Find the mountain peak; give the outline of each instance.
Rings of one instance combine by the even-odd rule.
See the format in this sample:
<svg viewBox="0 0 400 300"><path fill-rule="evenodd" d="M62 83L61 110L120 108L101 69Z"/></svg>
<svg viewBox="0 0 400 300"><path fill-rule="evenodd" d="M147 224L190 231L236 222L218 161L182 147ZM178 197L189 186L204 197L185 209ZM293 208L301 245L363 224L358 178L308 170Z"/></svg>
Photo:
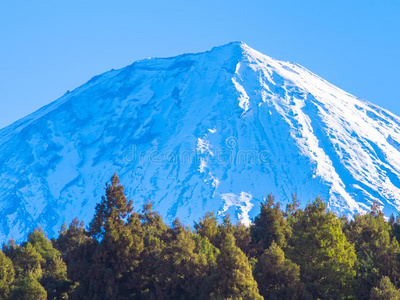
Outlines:
<svg viewBox="0 0 400 300"><path fill-rule="evenodd" d="M170 58L155 58L138 61L127 67L102 74L35 113L0 131L0 196L2 208L0 212L1 242L10 237L20 240L31 230L40 226L51 236L56 234L64 221L68 223L76 217L88 223L104 191L104 186L116 171L138 211L146 200L152 200L156 208L168 222L177 217L188 225L202 217L206 211L214 211L219 218L229 213L233 219L248 224L257 213L263 197L272 192L282 204L288 203L295 192L303 204L319 195L327 202L330 209L339 213L352 214L366 210L376 198L383 204L386 214L400 209L400 119L385 110L357 98L332 85L299 65L277 61L256 51L241 42L233 42L199 54L187 54Z"/></svg>
<svg viewBox="0 0 400 300"><path fill-rule="evenodd" d="M253 52L256 53L256 52L260 54L260 53L250 47L245 43L241 41L235 41L219 46L217 46L211 49L210 52L219 52L217 53L226 52L234 57L232 58L237 58L241 57L245 54L247 53L248 54Z"/></svg>
<svg viewBox="0 0 400 300"><path fill-rule="evenodd" d="M223 47L229 48L227 47L232 48L240 48L244 49L245 48L249 48L249 46L243 42L241 41L233 41L231 42L230 42L226 44L224 44L220 46L214 47L215 48L225 48Z"/></svg>

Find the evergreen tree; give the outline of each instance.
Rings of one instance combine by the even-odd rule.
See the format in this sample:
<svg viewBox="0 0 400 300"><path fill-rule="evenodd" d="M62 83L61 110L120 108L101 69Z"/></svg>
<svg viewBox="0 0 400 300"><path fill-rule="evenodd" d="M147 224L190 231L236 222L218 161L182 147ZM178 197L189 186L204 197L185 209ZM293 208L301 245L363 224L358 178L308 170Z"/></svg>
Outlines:
<svg viewBox="0 0 400 300"><path fill-rule="evenodd" d="M354 299L400 299L400 291L395 287L400 285L399 246L398 241L400 217L396 221L393 216L387 223L377 201L372 206L369 214L355 216L351 222L344 216L340 218L328 211L325 203L318 198L303 210L298 208L296 195L284 214L271 194L261 205L261 209L252 226L247 227L240 223L233 225L228 214L219 225L213 213L207 213L195 227L195 231L185 227L176 219L171 228L164 223L161 216L153 211L151 202L146 203L140 215L133 211L132 201L128 201L116 174L106 186L106 195L96 207L95 215L88 229L76 219L67 227L63 224L58 238L49 241L40 228L30 233L26 242L17 246L12 239L0 252L0 299L219 299Z"/></svg>
<svg viewBox="0 0 400 300"><path fill-rule="evenodd" d="M139 215L142 225L144 237L144 250L141 255L139 264L138 273L141 274L140 278L133 277L129 280L131 285L139 285L141 290L141 295L142 299L157 299L154 294L157 279L155 275L158 267L158 263L161 259L161 254L165 246L168 235L168 226L163 221L160 215L152 209L153 206L151 202L147 202L143 207L142 213Z"/></svg>
<svg viewBox="0 0 400 300"><path fill-rule="evenodd" d="M34 276L31 272L27 272L22 278L18 280L16 285L13 288L9 298L11 300L22 300L20 299L29 300L47 300L47 292L40 284L37 280L35 274Z"/></svg>
<svg viewBox="0 0 400 300"><path fill-rule="evenodd" d="M274 240L281 248L285 248L287 244L287 240L291 235L291 229L284 218L284 213L280 209L280 203L274 204L274 197L270 194L265 202L261 203L260 212L254 219L254 223L251 228L252 243L257 255L261 255L265 249L268 249L271 245Z"/></svg>
<svg viewBox="0 0 400 300"><path fill-rule="evenodd" d="M139 216L140 219L142 223L144 230L147 234L145 240L146 240L151 243L151 236L154 237L160 238L164 235L168 228L168 226L163 222L162 217L158 213L153 210L153 204L150 202L146 202L143 207L142 212Z"/></svg>
<svg viewBox="0 0 400 300"><path fill-rule="evenodd" d="M300 271L299 266L295 264L290 260L285 258L284 251L273 241L271 245L260 257L257 262L254 273L261 295L266 299L298 299L300 295L301 284L300 281Z"/></svg>
<svg viewBox="0 0 400 300"><path fill-rule="evenodd" d="M55 248L60 251L62 258L68 266L68 278L76 282L85 277L92 264L92 257L94 252L98 245L98 242L89 236L89 232L84 227L83 222L79 222L78 219L74 219L68 228L68 230L64 224L59 233L58 238L53 241Z"/></svg>
<svg viewBox="0 0 400 300"><path fill-rule="evenodd" d="M10 292L10 287L14 281L15 273L13 265L11 260L1 251L0 252L0 299L7 299L8 296Z"/></svg>
<svg viewBox="0 0 400 300"><path fill-rule="evenodd" d="M399 244L395 238L390 239L390 225L384 219L383 213L380 210L378 201L372 205L370 213L362 215L356 215L352 221L345 227L345 232L349 240L354 243L359 263L359 270L357 275L358 287L357 297L361 299L368 299L371 288L377 286L381 277L386 275L395 284L400 284L400 274L398 256L400 252Z"/></svg>
<svg viewBox="0 0 400 300"><path fill-rule="evenodd" d="M379 285L371 290L370 297L371 300L399 300L400 298L400 290L397 289L387 276L385 276L379 281Z"/></svg>
<svg viewBox="0 0 400 300"><path fill-rule="evenodd" d="M394 238L392 237L396 238L397 241L400 242L400 213L398 213L396 220L393 215L392 213L389 223L389 224L391 227L391 237Z"/></svg>
<svg viewBox="0 0 400 300"><path fill-rule="evenodd" d="M62 258L67 263L67 273L73 284L70 288L71 290L70 294L72 299L84 299L88 292L88 286L90 286L91 280L94 276L92 275L93 255L98 246L98 241L90 237L88 232L84 229L84 225L76 219L74 219L68 228L68 230L64 224L62 227L58 238L53 241L54 246L61 252Z"/></svg>
<svg viewBox="0 0 400 300"><path fill-rule="evenodd" d="M293 194L292 197L292 202L287 204L286 207L285 215L287 218L289 222L290 225L291 223L290 221L294 220L294 218L300 206L300 202L296 194Z"/></svg>
<svg viewBox="0 0 400 300"><path fill-rule="evenodd" d="M39 281L46 291L49 299L60 298L68 293L71 284L67 277L67 267L62 259L59 251L53 247L52 243L46 238L43 231L40 228L36 230L28 235L28 240L33 246L43 259L41 266L43 270L43 276Z"/></svg>
<svg viewBox="0 0 400 300"><path fill-rule="evenodd" d="M143 233L138 213L133 212L132 201L125 198L123 186L119 184L119 179L115 173L111 180L111 185L106 184L106 195L96 207L95 215L93 220L90 224L90 233L92 237L100 241L100 243L93 256L94 263L92 269L95 281L90 284L90 293L95 297L109 299L119 299L128 298L138 291L133 287L128 284L129 279L137 270L140 255L143 250Z"/></svg>
<svg viewBox="0 0 400 300"><path fill-rule="evenodd" d="M217 234L214 240L214 246L218 248L221 248L221 244L224 239L225 239L226 235L230 234L234 235L235 230L235 226L232 223L229 214L226 214L222 221L222 223L217 225Z"/></svg>
<svg viewBox="0 0 400 300"><path fill-rule="evenodd" d="M263 299L258 290L257 283L253 277L251 267L245 254L236 246L234 236L231 234L227 234L221 244L220 253L217 258L217 263L216 272L214 278L214 286L211 292L211 299L235 299L239 300L252 299L256 300L259 299Z"/></svg>
<svg viewBox="0 0 400 300"><path fill-rule="evenodd" d="M28 235L28 242L32 244L32 245L41 256L45 259L45 263L47 263L51 261L56 258L60 258L62 256L61 255L58 250L55 249L52 244L45 236L45 234L43 230L39 227L40 228L36 229Z"/></svg>
<svg viewBox="0 0 400 300"><path fill-rule="evenodd" d="M42 265L46 262L41 255L29 241L21 246L17 246L10 251L7 252L13 262L17 277L24 277L28 272L37 279L41 280L42 276Z"/></svg>
<svg viewBox="0 0 400 300"><path fill-rule="evenodd" d="M198 222L200 223L195 223L195 228L197 232L197 234L204 238L207 238L212 244L216 245L216 241L218 232L218 227L217 220L215 216L212 212L207 212L203 218Z"/></svg>
<svg viewBox="0 0 400 300"><path fill-rule="evenodd" d="M216 259L218 256L220 252L218 248L211 244L209 240L200 236L196 234L192 234L192 238L195 242L196 243L195 252L205 256L209 266L210 266L210 272L216 268Z"/></svg>
<svg viewBox="0 0 400 300"><path fill-rule="evenodd" d="M198 299L202 292L203 281L209 276L210 266L208 259L207 261L208 256L199 249L196 249L196 243L190 230L184 228L178 221L174 221L174 226L171 230L170 238L167 243L161 254L161 259L156 270L155 295L157 299Z"/></svg>
<svg viewBox="0 0 400 300"><path fill-rule="evenodd" d="M340 220L331 212L327 212L326 204L318 197L313 203L307 205L304 211L297 211L295 220L293 224L293 234L291 240L291 246L290 257L294 263L300 266L300 277L306 288L314 298L331 299L342 299L351 297L353 280L356 273L356 258L354 247L346 238L342 230Z"/></svg>
<svg viewBox="0 0 400 300"><path fill-rule="evenodd" d="M89 237L89 233L84 227L84 223L75 218L71 223L67 229L65 222L62 226L57 239L53 239L53 244L56 249L62 254L64 261L69 261L69 257L68 254L73 252L74 248L75 249L85 242Z"/></svg>
<svg viewBox="0 0 400 300"><path fill-rule="evenodd" d="M248 256L250 256L251 252L251 239L250 226L247 226L239 222L235 226L233 234L235 238L237 246Z"/></svg>

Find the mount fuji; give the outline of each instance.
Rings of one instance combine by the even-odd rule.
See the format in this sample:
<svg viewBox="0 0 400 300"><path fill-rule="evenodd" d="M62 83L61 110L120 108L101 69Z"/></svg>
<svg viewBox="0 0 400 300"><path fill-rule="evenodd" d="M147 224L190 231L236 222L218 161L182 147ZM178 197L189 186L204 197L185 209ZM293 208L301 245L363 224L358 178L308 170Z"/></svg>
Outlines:
<svg viewBox="0 0 400 300"><path fill-rule="evenodd" d="M214 211L219 218L229 213L233 220L248 223L258 213L260 201L271 192L283 205L291 200L291 194L295 192L303 205L318 195L325 200L332 211L349 215L367 210L374 200L380 201L386 214L400 210L400 118L373 104L348 94L297 64L278 61L262 54L240 42L234 42L200 54L187 54L171 58L152 58L138 61L122 69L110 71L98 76L52 103L0 131L0 241L11 237L21 241L34 227L41 226L51 236L55 236L65 220L68 224L75 217L88 223L92 218L96 204L104 193L104 186L116 171L126 189L127 198L132 199L138 211L146 200L153 201L155 209L170 223L176 217L190 226L208 211Z"/></svg>

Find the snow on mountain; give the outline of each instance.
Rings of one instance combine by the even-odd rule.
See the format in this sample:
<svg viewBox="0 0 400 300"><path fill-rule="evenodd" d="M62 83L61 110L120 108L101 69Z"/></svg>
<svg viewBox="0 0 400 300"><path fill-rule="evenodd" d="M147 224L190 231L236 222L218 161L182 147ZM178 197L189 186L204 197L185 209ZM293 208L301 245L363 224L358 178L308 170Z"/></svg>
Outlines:
<svg viewBox="0 0 400 300"><path fill-rule="evenodd" d="M198 54L187 54L172 58L155 58L138 61L127 67L102 74L47 106L0 131L0 203L1 241L11 237L21 239L33 228L41 225L51 236L56 234L64 221L69 222L76 216L87 223L91 220L96 204L104 193L104 185L116 171L138 211L146 200L154 200L155 208L170 222L176 217L190 226L208 211L215 211L220 217L229 212L233 219L248 223L259 210L259 202L271 192L284 204L296 193L304 204L319 195L328 202L330 209L340 213L351 214L367 210L374 198L382 202L386 214L400 209L400 118L366 101L357 98L332 85L299 65L272 59L238 41Z"/></svg>

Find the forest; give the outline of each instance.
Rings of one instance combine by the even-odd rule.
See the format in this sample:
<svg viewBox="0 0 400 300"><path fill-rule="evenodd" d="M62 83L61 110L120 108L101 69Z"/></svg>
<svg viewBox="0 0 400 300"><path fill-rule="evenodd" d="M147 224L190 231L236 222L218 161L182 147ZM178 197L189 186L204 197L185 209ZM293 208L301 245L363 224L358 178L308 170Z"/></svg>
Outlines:
<svg viewBox="0 0 400 300"><path fill-rule="evenodd" d="M105 190L105 195L97 205L92 221L86 225L76 219L71 224L62 226L57 237L48 240L45 232L39 228L30 233L25 242L18 244L11 240L0 250L0 299L229 299L400 299L400 249L398 241L400 237L400 218L393 216L386 220L377 201L373 203L368 213L356 215L351 219L331 213L322 199L317 198L301 209L296 195L284 210L271 194L261 202L259 214L253 219L251 225L233 224L228 215L220 223L211 211L192 226L185 226L177 219L170 225L165 223L160 214L153 210L151 202L147 202L141 210L135 210L131 201L125 197L124 189L115 173Z"/></svg>

